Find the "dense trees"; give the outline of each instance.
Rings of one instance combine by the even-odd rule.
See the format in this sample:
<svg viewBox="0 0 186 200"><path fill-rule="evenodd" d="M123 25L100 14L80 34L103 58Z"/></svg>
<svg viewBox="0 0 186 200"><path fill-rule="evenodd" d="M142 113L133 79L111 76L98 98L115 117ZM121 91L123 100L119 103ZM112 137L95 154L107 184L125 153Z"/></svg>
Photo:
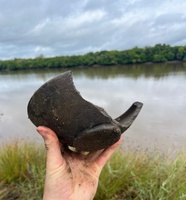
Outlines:
<svg viewBox="0 0 186 200"><path fill-rule="evenodd" d="M130 64L150 62L163 62L176 60L181 61L186 61L186 46L177 46L171 47L170 45L162 44L158 44L153 47L138 48L138 47L129 50L119 51L115 50L111 51L102 51L93 53L93 52L88 53L84 55L64 56L53 57L49 58L45 58L41 55L34 59L20 59L16 58L12 60L6 60L4 61L0 60L0 70L9 70L28 69L32 69L55 68L74 67L81 66L104 65Z"/></svg>

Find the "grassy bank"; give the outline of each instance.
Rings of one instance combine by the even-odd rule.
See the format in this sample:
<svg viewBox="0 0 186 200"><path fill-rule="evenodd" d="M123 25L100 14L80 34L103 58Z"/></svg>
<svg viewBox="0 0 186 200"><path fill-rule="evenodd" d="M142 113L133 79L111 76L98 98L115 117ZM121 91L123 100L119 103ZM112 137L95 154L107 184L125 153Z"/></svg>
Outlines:
<svg viewBox="0 0 186 200"><path fill-rule="evenodd" d="M24 200L28 200L26 199L32 200L41 199L42 195L45 169L45 152L43 146L37 144L26 142L20 142L12 142L8 144L5 144L0 147L0 199L4 200L13 200L17 199Z"/></svg>
<svg viewBox="0 0 186 200"><path fill-rule="evenodd" d="M101 175L99 186L95 199L96 200L128 200L132 199L139 200L170 200L186 199L186 156L182 153L172 160L158 155L150 155L146 153L139 152L123 153L117 151L109 163L105 167ZM1 146L0 151L0 199L9 200L17 199L24 200L28 199L31 200L38 200L42 198L45 168L45 152L43 145L38 145L27 142L12 142L12 143Z"/></svg>

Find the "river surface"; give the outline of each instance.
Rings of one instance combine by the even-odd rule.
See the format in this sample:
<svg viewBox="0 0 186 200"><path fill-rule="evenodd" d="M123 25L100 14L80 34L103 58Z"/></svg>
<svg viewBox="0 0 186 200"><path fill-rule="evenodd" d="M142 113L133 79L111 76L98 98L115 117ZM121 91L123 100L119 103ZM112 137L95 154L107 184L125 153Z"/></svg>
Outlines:
<svg viewBox="0 0 186 200"><path fill-rule="evenodd" d="M123 142L122 147L125 149L132 149L137 150L141 149L160 150L165 153L174 152L182 149L186 147L186 63L174 63L176 64L137 65L102 67L63 69L27 71L4 72L0 72L0 141L8 141L16 138L25 140L29 139L37 141L42 141L40 137L37 133L34 126L29 120L27 116L27 104L34 91L40 87L46 81L63 72L69 70L73 71L73 77L74 83L77 89L83 97L85 99L105 109L110 116L117 117L127 110L133 102L138 101L143 102L144 105L138 117L132 125L123 135Z"/></svg>

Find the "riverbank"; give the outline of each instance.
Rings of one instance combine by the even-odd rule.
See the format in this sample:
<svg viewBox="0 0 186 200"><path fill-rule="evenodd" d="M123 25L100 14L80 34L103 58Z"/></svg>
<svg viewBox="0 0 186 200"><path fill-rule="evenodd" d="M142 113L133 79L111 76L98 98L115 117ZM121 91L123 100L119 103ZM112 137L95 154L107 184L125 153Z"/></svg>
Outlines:
<svg viewBox="0 0 186 200"><path fill-rule="evenodd" d="M114 155L110 161L105 167L101 175L98 189L95 200L116 200L125 199L129 200L136 199L134 200L147 199L160 199L169 200L186 199L186 175L185 171L186 159L185 160L186 154L178 154L174 159L170 160L165 156L160 156L157 152L152 155L147 152L130 152L126 153L119 151L114 154ZM45 169L45 153L43 144L37 144L29 142L12 141L14 142L7 143L1 146L0 151L0 199L5 200L12 200L17 199L21 200L30 199L41 199L42 197Z"/></svg>

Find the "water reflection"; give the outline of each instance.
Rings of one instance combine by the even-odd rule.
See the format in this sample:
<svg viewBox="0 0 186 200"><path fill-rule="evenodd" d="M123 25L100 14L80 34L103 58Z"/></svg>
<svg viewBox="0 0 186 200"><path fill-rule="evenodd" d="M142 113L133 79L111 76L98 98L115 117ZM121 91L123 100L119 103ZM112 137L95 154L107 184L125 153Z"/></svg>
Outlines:
<svg viewBox="0 0 186 200"><path fill-rule="evenodd" d="M139 76L152 77L158 78L169 75L170 74L185 73L186 71L186 62L184 63L180 62L176 62L176 63L153 64L133 65L120 65L112 67L113 66L106 66L102 67L98 66L90 67L75 68L57 69L47 69L43 71L44 70L29 70L5 72L1 72L0 75L7 75L7 77L18 79L22 79L24 77L29 77L33 75L34 74L35 76L44 80L46 80L47 77L54 76L59 73L70 70L74 72L72 73L77 76L81 76L84 75L92 79L96 77L99 77L103 79L112 78L114 78L119 75L124 75L129 77L138 78Z"/></svg>
<svg viewBox="0 0 186 200"><path fill-rule="evenodd" d="M179 149L186 144L186 125L184 121L186 112L186 63L178 63L174 64L147 65L134 65L107 67L81 68L67 69L59 69L39 71L4 72L0 74L0 140L4 140L15 137L36 139L41 140L36 133L35 128L28 119L26 110L27 104L31 96L38 87L51 78L62 72L69 70L73 71L74 82L77 88L85 99L90 101L97 105L102 107L113 117L117 117L129 107L136 100L145 103L142 111L130 129L124 134L125 142L122 147L126 149L130 147L135 148L148 148L157 147L165 151Z"/></svg>

